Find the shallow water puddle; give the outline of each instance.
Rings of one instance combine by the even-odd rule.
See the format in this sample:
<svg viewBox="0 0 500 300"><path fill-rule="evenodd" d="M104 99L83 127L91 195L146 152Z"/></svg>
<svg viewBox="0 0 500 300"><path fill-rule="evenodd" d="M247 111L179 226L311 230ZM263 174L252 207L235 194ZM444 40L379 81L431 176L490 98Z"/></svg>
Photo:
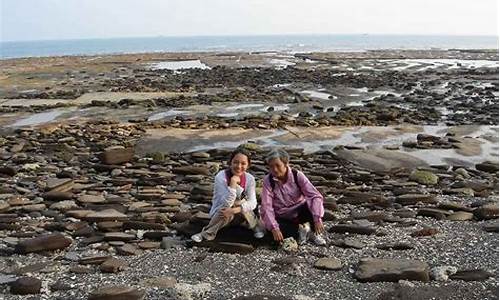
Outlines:
<svg viewBox="0 0 500 300"><path fill-rule="evenodd" d="M203 63L199 60L186 60L182 61L169 61L154 63L150 65L151 69L156 70L162 70L166 69L171 70L177 71L175 70L190 69L198 68L201 69L210 69L210 67Z"/></svg>
<svg viewBox="0 0 500 300"><path fill-rule="evenodd" d="M29 126L38 125L50 122L56 120L54 119L69 111L63 110L53 110L51 111L34 114L25 118L21 119L10 125L7 127L14 127Z"/></svg>
<svg viewBox="0 0 500 300"><path fill-rule="evenodd" d="M180 115L189 113L186 111L169 110L169 111L162 112L154 114L148 117L148 121L154 121L162 119L168 117Z"/></svg>

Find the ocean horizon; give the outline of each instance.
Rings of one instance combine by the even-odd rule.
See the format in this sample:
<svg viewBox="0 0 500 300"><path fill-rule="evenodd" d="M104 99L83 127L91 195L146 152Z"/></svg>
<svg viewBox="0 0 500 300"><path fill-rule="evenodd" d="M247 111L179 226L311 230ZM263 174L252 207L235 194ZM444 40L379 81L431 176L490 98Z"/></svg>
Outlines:
<svg viewBox="0 0 500 300"><path fill-rule="evenodd" d="M498 36L419 35L387 35L365 34L320 34L316 35L266 35L244 36L215 36L157 37L109 38L57 40L19 41L10 41L0 42L0 59L32 57L61 56L74 55L99 55L160 52L228 52L232 51L253 52L277 51L282 52L309 52L316 51L320 52L335 51L364 51L368 50L397 49L405 50L412 49L418 50L441 49L498 49Z"/></svg>

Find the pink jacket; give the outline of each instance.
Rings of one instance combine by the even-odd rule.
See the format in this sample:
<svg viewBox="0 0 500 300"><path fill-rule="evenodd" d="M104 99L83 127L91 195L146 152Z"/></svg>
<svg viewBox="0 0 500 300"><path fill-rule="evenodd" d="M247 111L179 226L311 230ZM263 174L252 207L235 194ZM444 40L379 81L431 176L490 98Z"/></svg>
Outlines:
<svg viewBox="0 0 500 300"><path fill-rule="evenodd" d="M297 208L306 202L313 216L314 222L321 220L324 214L323 197L319 192L302 172L297 171L297 177L298 183L295 183L294 177L290 167L288 171L287 181L283 184L269 174L264 179L263 188L261 196L261 206L260 213L266 229L271 230L279 228L276 218L294 219L297 215ZM271 186L269 182L270 178L275 181L274 191L271 190Z"/></svg>

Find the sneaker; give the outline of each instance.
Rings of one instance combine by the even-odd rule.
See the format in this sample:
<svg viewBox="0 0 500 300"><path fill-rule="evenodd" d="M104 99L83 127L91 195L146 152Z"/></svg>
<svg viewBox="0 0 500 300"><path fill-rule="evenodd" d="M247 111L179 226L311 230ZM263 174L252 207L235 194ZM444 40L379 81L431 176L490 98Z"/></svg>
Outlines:
<svg viewBox="0 0 500 300"><path fill-rule="evenodd" d="M326 241L321 235L314 233L312 234L311 235L310 239L315 245L320 246L324 246L326 245Z"/></svg>
<svg viewBox="0 0 500 300"><path fill-rule="evenodd" d="M301 245L307 242L309 235L311 231L309 223L305 223L303 224L299 224L298 235L298 244Z"/></svg>
<svg viewBox="0 0 500 300"><path fill-rule="evenodd" d="M263 229L257 226L254 231L254 237L258 239L260 239L264 237L265 233Z"/></svg>
<svg viewBox="0 0 500 300"><path fill-rule="evenodd" d="M199 243L202 242L203 238L201 234L199 233L197 234L195 234L191 236L191 239L195 242Z"/></svg>

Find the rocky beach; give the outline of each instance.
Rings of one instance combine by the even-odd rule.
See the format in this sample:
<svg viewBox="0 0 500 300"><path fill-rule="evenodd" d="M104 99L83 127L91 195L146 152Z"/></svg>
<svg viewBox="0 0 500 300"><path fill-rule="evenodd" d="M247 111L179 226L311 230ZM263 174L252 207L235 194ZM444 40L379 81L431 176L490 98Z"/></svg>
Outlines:
<svg viewBox="0 0 500 300"><path fill-rule="evenodd" d="M88 56L37 57L0 60L0 298L7 299L296 299L498 299L499 277L498 203L499 107L498 50L449 50L389 50L309 53L245 52L152 53ZM225 167L229 153L239 145L253 154L250 172L257 178L258 194L267 170L263 159L271 147L282 147L290 153L292 166L304 172L325 197L326 246L288 244L283 247L274 244L270 235L256 241L249 230L237 227L225 228L214 242L191 243L189 237L208 223L214 175Z"/></svg>

